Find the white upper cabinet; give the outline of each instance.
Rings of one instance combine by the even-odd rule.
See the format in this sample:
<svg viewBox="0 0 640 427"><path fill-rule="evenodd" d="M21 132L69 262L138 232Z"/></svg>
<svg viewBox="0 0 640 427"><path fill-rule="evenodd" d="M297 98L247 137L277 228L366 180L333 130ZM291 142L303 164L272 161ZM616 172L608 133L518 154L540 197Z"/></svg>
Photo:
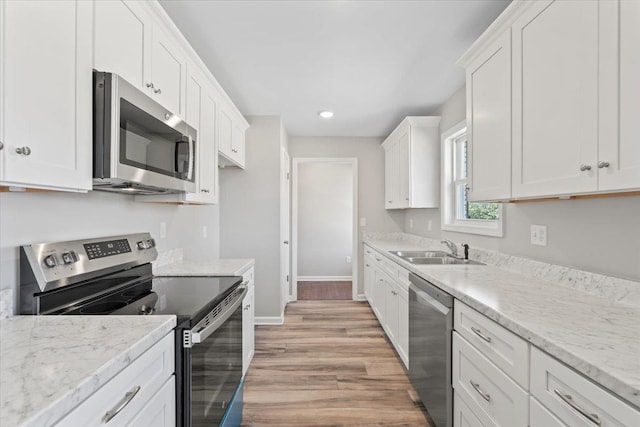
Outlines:
<svg viewBox="0 0 640 427"><path fill-rule="evenodd" d="M385 209L430 208L439 207L440 199L439 191L440 185L440 164L439 117L407 117L387 138L382 144L385 154Z"/></svg>
<svg viewBox="0 0 640 427"><path fill-rule="evenodd" d="M601 41L604 81L600 92L601 102L601 113L605 120L601 127L598 161L599 189L606 191L615 191L636 189L640 188L640 128L638 124L640 111L640 1L611 1L601 4L601 25L607 30Z"/></svg>
<svg viewBox="0 0 640 427"><path fill-rule="evenodd" d="M219 144L220 164L224 166L233 166L243 168L245 167L245 135L248 124L242 116L226 102L221 102L218 110L219 132Z"/></svg>
<svg viewBox="0 0 640 427"><path fill-rule="evenodd" d="M484 200L503 200L511 198L511 37L510 30L506 30L495 42L476 56L466 69L467 116L469 196L469 201Z"/></svg>
<svg viewBox="0 0 640 427"><path fill-rule="evenodd" d="M527 0L512 3L459 61L467 71L467 117L471 148L471 182L470 201L483 201L620 192L640 190L640 131L634 122L640 110L640 32L640 3L632 1L606 0ZM506 156L511 151L511 162Z"/></svg>
<svg viewBox="0 0 640 427"><path fill-rule="evenodd" d="M116 73L121 76L127 81L142 90L147 91L146 83L151 83L150 67L151 59L151 47L152 21L148 12L140 2L132 1L96 1L94 17L95 22L94 39L94 66L96 70Z"/></svg>
<svg viewBox="0 0 640 427"><path fill-rule="evenodd" d="M589 0L537 1L515 21L512 27L513 37L513 197L527 197L591 192L597 190L598 112L598 2Z"/></svg>
<svg viewBox="0 0 640 427"><path fill-rule="evenodd" d="M186 70L186 63L185 54L174 38L170 36L159 26L155 26L153 31L151 55L152 59L151 64L151 89L156 100L177 115L184 116L184 93Z"/></svg>
<svg viewBox="0 0 640 427"><path fill-rule="evenodd" d="M93 3L84 1L48 2L2 1L0 5L0 51L2 62L0 73L0 99L2 106L0 113L0 185L83 191L90 190L92 186L92 59Z"/></svg>

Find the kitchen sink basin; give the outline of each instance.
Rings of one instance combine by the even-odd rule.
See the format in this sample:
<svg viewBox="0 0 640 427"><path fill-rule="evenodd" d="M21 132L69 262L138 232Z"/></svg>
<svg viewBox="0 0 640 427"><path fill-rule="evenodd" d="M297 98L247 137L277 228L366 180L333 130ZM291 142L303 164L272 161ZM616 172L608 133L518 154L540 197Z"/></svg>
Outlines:
<svg viewBox="0 0 640 427"><path fill-rule="evenodd" d="M403 258L412 264L419 265L486 265L477 261L469 260L459 259L448 256L442 257L409 257Z"/></svg>
<svg viewBox="0 0 640 427"><path fill-rule="evenodd" d="M445 257L448 255L442 251L388 251L392 254L405 259L410 258L432 258L436 257L437 258Z"/></svg>

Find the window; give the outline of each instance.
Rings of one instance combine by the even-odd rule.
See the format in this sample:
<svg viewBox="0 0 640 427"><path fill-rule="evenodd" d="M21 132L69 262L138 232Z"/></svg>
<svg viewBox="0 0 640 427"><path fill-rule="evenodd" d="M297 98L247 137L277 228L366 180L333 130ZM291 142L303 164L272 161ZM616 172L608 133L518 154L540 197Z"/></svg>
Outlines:
<svg viewBox="0 0 640 427"><path fill-rule="evenodd" d="M502 236L502 205L495 203L477 203L468 201L469 176L467 132L465 123L463 121L442 135L443 154L442 181L442 228L446 230L494 236Z"/></svg>

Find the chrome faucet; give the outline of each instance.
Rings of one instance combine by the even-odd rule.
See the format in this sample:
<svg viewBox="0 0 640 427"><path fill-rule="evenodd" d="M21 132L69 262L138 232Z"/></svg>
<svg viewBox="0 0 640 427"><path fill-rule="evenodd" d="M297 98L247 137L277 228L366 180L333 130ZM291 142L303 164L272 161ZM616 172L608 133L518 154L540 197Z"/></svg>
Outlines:
<svg viewBox="0 0 640 427"><path fill-rule="evenodd" d="M444 244L450 249L452 257L458 258L458 250L456 244L449 240L443 240L440 242Z"/></svg>

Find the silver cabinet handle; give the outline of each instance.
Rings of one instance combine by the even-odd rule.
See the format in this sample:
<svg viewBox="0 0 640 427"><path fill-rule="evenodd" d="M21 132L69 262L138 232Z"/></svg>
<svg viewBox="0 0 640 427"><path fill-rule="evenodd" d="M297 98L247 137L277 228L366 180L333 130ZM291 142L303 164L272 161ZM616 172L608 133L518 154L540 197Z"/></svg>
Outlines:
<svg viewBox="0 0 640 427"><path fill-rule="evenodd" d="M554 389L554 393L558 396L568 405L576 411L582 415L594 424L600 427L601 423L600 417L596 414L588 412L576 404L573 400L572 396L568 394L565 394L558 389Z"/></svg>
<svg viewBox="0 0 640 427"><path fill-rule="evenodd" d="M131 391L127 392L121 401L111 410L106 412L103 418L103 422L106 424L125 408L131 401L140 390L141 386L137 385Z"/></svg>
<svg viewBox="0 0 640 427"><path fill-rule="evenodd" d="M391 203L393 202L389 200L388 202L387 200L387 203Z"/></svg>
<svg viewBox="0 0 640 427"><path fill-rule="evenodd" d="M154 88L154 84L152 83L146 83L146 87L148 88L152 88L152 89Z"/></svg>
<svg viewBox="0 0 640 427"><path fill-rule="evenodd" d="M584 165L584 164L580 166L580 171L587 171L591 170L591 166L589 165Z"/></svg>
<svg viewBox="0 0 640 427"><path fill-rule="evenodd" d="M487 393L483 391L480 387L478 383L476 383L472 380L470 380L470 383L475 390L488 402L491 400L491 396Z"/></svg>
<svg viewBox="0 0 640 427"><path fill-rule="evenodd" d="M290 241L287 240L283 241L283 243L284 244L288 245L290 243L288 242Z"/></svg>
<svg viewBox="0 0 640 427"><path fill-rule="evenodd" d="M210 192L209 189L204 188L200 190L202 191L200 192L204 193L208 193Z"/></svg>
<svg viewBox="0 0 640 427"><path fill-rule="evenodd" d="M238 153L238 150L234 149L230 150L234 153Z"/></svg>
<svg viewBox="0 0 640 427"><path fill-rule="evenodd" d="M370 265L369 264L365 264L366 267L370 267Z"/></svg>
<svg viewBox="0 0 640 427"><path fill-rule="evenodd" d="M0 143L0 149L1 151L4 147L4 145L1 141Z"/></svg>
<svg viewBox="0 0 640 427"><path fill-rule="evenodd" d="M600 161L598 163L598 168L602 169L603 168L608 168L610 166L610 162Z"/></svg>
<svg viewBox="0 0 640 427"><path fill-rule="evenodd" d="M476 327L471 327L471 330L482 339L488 343L490 343L492 339L489 337L483 334L481 330L474 328Z"/></svg>
<svg viewBox="0 0 640 427"><path fill-rule="evenodd" d="M161 90L159 87L158 89L154 89L154 93L159 94L161 94Z"/></svg>
<svg viewBox="0 0 640 427"><path fill-rule="evenodd" d="M404 199L407 201L409 201L409 198Z"/></svg>
<svg viewBox="0 0 640 427"><path fill-rule="evenodd" d="M31 149L27 146L22 147L16 148L16 153L21 155L28 156L31 154Z"/></svg>

